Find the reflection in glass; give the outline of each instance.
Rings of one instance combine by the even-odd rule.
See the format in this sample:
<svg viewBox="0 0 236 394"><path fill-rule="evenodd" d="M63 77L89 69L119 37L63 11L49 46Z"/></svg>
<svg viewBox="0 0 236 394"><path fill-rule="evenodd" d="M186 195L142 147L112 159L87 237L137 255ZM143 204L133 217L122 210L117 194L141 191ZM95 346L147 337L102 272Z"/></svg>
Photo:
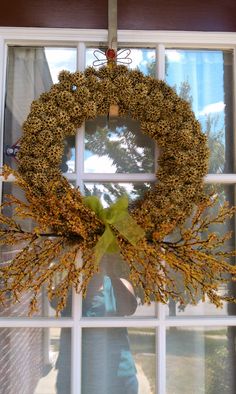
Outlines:
<svg viewBox="0 0 236 394"><path fill-rule="evenodd" d="M126 64L130 68L134 69L138 68L140 70L146 75L156 75L155 71L156 69L156 50L148 48L129 48L131 52L128 57L132 60L131 64L127 64L127 62L124 58L127 52L126 51L119 54L119 49L118 52L117 61L118 65L121 64ZM86 48L86 67L93 66L93 62L97 60L94 55L94 51L99 49L97 48ZM105 49L100 48L101 53L95 52L100 61L100 67L106 63ZM123 48L120 49L123 51Z"/></svg>
<svg viewBox="0 0 236 394"><path fill-rule="evenodd" d="M93 195L99 197L100 200L104 207L108 206L112 203L118 198L124 195L127 195L130 201L135 201L135 200L143 197L145 193L150 189L150 183L137 183L139 182L131 183L99 183L85 182L84 185L84 194L87 196Z"/></svg>
<svg viewBox="0 0 236 394"><path fill-rule="evenodd" d="M57 394L63 394L70 393L70 371L71 367L70 352L70 329L46 328L0 328L0 368L1 372L0 379L0 392L3 394L9 393L30 394L40 394L44 393Z"/></svg>
<svg viewBox="0 0 236 394"><path fill-rule="evenodd" d="M190 328L179 328L175 327L169 329L167 333L167 394L187 394L191 393L224 394L234 394L236 389L235 382L235 336L236 332L235 327L214 327L204 328L200 327Z"/></svg>
<svg viewBox="0 0 236 394"><path fill-rule="evenodd" d="M0 317L6 316L8 317L19 316L23 316L27 317L29 312L29 303L33 295L29 292L23 295L19 300L21 302L14 303L11 301L9 293L9 298L4 305L0 305ZM35 316L46 317L51 316L55 317L56 299L49 303L47 295L46 289L42 288L39 295L38 301L38 311L33 315ZM0 245L0 265L2 264L7 265L19 252L26 244L22 242L21 244L13 245ZM6 195L10 194L24 202L26 201L22 189L13 183L3 182L2 187L2 201L6 202ZM24 230L31 232L36 224L31 219L24 220L18 217L14 217L17 223L21 225ZM71 292L65 309L61 315L62 317L71 316ZM13 213L13 210L11 206L3 206L2 212L5 216L12 217ZM56 285L63 275L63 273L56 273L54 280L54 287Z"/></svg>
<svg viewBox="0 0 236 394"><path fill-rule="evenodd" d="M3 182L2 187L2 201L3 203L8 201L7 196L8 195L12 195L23 202L27 202L23 191L20 187L13 183L7 182ZM30 231L31 231L34 225L34 223L30 220L24 220L19 217L14 217L14 218L20 225L24 227L25 230ZM3 206L2 211L5 216L12 217L14 213L12 207L10 206Z"/></svg>
<svg viewBox="0 0 236 394"><path fill-rule="evenodd" d="M233 101L232 94L232 79L233 57L231 51L212 50L168 49L166 52L166 80L169 85L173 86L181 97L190 102L197 118L199 119L203 130L207 135L211 154L210 158L209 173L225 173L233 171L233 160L232 127L233 123L232 112L232 105Z"/></svg>
<svg viewBox="0 0 236 394"><path fill-rule="evenodd" d="M14 158L6 154L7 148L18 142L22 133L21 126L26 119L29 113L31 104L33 100L38 99L41 93L48 91L53 83L57 81L59 71L66 69L72 71L76 71L76 62L77 52L76 48L55 48L33 47L18 47L8 47L7 79L6 88L5 114L4 123L4 145L6 148L4 154L4 163L8 164L12 167L16 167L17 163Z"/></svg>
<svg viewBox="0 0 236 394"><path fill-rule="evenodd" d="M64 143L64 151L61 159L61 163L60 168L63 173L74 173L75 171L75 136L69 136L71 137L66 137Z"/></svg>
<svg viewBox="0 0 236 394"><path fill-rule="evenodd" d="M94 120L90 120L86 122L85 137L85 147L84 170L87 173L147 173L154 172L154 141L140 132L139 122L128 117L124 118L119 117L113 120L108 120L107 117L99 117Z"/></svg>
<svg viewBox="0 0 236 394"><path fill-rule="evenodd" d="M199 297L196 301L196 305L192 305L189 298L185 295L185 304L181 305L170 299L168 304L169 308L167 311L168 315L172 317L177 316L179 317L184 316L198 316L202 315L209 316L219 316L236 315L236 305L225 302L224 301L223 308L217 308L207 300L207 296L205 302L201 301L202 296L199 290ZM215 195L218 195L219 200L218 205L212 208L208 213L210 216L214 216L220 207L227 200L231 206L234 204L234 195L235 193L234 186L216 184L214 185L206 184L205 187L206 192L210 194L214 192ZM210 227L210 231L214 233L224 234L230 231L234 231L234 225L233 220L230 220L221 224L215 224ZM229 284L222 284L219 290L222 295L226 294L235 296L236 292L236 287L234 281ZM181 275L173 272L173 276L179 285L179 290L184 293L184 288L183 279ZM235 250L235 240L233 236L227 243L227 250ZM233 257L231 263L234 264Z"/></svg>
<svg viewBox="0 0 236 394"><path fill-rule="evenodd" d="M129 279L129 267L122 259L121 254L105 254L99 263L99 272L93 276L89 283L85 298L83 300L83 316L91 318L102 317L136 317L155 316L155 304L147 305L142 305L142 292L137 288L134 289Z"/></svg>
<svg viewBox="0 0 236 394"><path fill-rule="evenodd" d="M56 383L55 387L56 389L55 394L61 394L70 393L71 391L70 387L71 387L71 328L62 328L56 330L61 333L56 342L57 353L56 355L54 367L57 374L56 379ZM41 394L40 392L38 393L37 392L34 394Z"/></svg>
<svg viewBox="0 0 236 394"><path fill-rule="evenodd" d="M33 294L32 292L27 292L18 298L18 302L14 303L11 298L11 294L4 300L4 304L0 304L0 317L29 317L29 303L32 298ZM38 310L34 313L34 317L56 317L56 308L58 300L54 299L49 302L47 293L46 289L42 287L39 293L38 298ZM0 265L7 266L11 261L19 252L26 245L20 244L16 246L0 246ZM62 312L60 313L60 317L70 317L72 308L72 298L70 290L66 305L66 306ZM62 279L64 273L57 273L54 278L54 283L51 285L56 286L57 282ZM1 287L1 278L0 280L0 289Z"/></svg>
<svg viewBox="0 0 236 394"><path fill-rule="evenodd" d="M135 394L142 393L154 394L155 390L155 333L154 329L144 328L137 329L133 328L128 329L124 328L87 328L83 330L82 339L82 394L111 394L131 393Z"/></svg>
<svg viewBox="0 0 236 394"><path fill-rule="evenodd" d="M143 74L147 75L151 75L155 76L156 74L156 51L155 49L139 48L131 48L131 52L130 57L132 61L129 67L133 69L138 69L143 72Z"/></svg>
<svg viewBox="0 0 236 394"><path fill-rule="evenodd" d="M77 48L72 48L66 47L62 48L54 47L47 47L44 49L45 53L53 83L57 83L58 81L58 77L59 73L63 70L66 70L71 72L75 72L77 68Z"/></svg>
<svg viewBox="0 0 236 394"><path fill-rule="evenodd" d="M99 275L94 277L94 278L90 283L90 288L91 292L87 293L93 295L100 289L99 298L100 302L104 297L104 275L105 277L105 281L110 279L111 277L114 282L112 287L112 291L116 292L116 287L117 289L118 295L127 292L124 285L117 283L121 280L129 281L129 271L128 266L122 259L121 255L117 254L106 254L101 261ZM86 196L94 195L98 197L105 208L109 206L120 197L126 194L131 201L142 197L147 189L150 188L150 184L128 183L92 183L86 182L84 185L84 191ZM155 316L156 312L155 304L154 302L149 305L143 304L143 293L139 288L135 288L134 292L137 302L135 309L130 312L124 311L121 313L115 309L112 314L114 316ZM100 310L97 304L97 309L92 314L87 310L89 305L84 303L84 315L88 317L105 316L109 316L109 312L108 314L103 305ZM122 296L120 301L121 305L128 306L128 297L124 298ZM128 283L128 288L133 287ZM131 304L134 301L129 298Z"/></svg>

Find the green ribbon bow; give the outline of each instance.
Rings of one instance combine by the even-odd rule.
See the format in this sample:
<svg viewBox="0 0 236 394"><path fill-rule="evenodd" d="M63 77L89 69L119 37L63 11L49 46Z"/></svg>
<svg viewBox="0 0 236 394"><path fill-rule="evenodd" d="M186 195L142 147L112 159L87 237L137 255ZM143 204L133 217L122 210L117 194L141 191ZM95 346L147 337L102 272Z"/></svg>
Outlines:
<svg viewBox="0 0 236 394"><path fill-rule="evenodd" d="M111 225L125 238L133 245L136 245L139 240L145 236L145 232L135 221L128 213L128 197L125 195L120 198L108 208L103 208L102 204L97 196L91 196L83 198L85 205L95 212L99 219L104 223L105 227L105 231L99 239L95 247L95 263L98 264L102 257L106 253L115 253L119 251L119 247L116 240L116 236L112 230Z"/></svg>

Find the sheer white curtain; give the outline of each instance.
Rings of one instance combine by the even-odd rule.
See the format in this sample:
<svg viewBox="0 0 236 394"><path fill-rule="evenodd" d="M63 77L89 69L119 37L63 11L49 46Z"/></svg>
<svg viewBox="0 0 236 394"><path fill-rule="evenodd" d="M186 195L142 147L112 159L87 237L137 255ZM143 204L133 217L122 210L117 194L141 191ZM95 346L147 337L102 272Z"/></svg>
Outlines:
<svg viewBox="0 0 236 394"><path fill-rule="evenodd" d="M4 127L4 145L12 145L19 139L22 133L21 127L29 112L31 103L34 99L38 98L41 93L48 90L52 84L52 80L49 68L43 47L9 47L8 52L7 77L6 92L5 124ZM4 155L4 161L12 165L15 161L10 160Z"/></svg>

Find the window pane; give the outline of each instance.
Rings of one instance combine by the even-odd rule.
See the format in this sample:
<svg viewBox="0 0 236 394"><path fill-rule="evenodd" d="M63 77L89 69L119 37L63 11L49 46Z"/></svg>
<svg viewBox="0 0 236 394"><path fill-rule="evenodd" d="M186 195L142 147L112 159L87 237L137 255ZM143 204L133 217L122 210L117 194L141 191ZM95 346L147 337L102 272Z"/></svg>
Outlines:
<svg viewBox="0 0 236 394"><path fill-rule="evenodd" d="M130 57L132 61L130 65L130 68L134 69L138 68L141 71L146 75L150 75L155 76L156 74L156 50L154 49L138 48L131 48L131 52Z"/></svg>
<svg viewBox="0 0 236 394"><path fill-rule="evenodd" d="M26 394L40 394L44 393L57 394L63 394L70 393L70 374L71 364L70 349L71 345L70 340L70 328L65 328L61 329L55 328L0 328L0 346L1 350L0 357L0 368L1 372L0 379L0 392L3 394L9 393Z"/></svg>
<svg viewBox="0 0 236 394"><path fill-rule="evenodd" d="M124 195L127 195L130 201L134 201L139 198L143 197L146 191L148 191L151 186L151 184L147 182L143 183L134 182L124 183L104 183L84 182L84 194L87 196L94 195L100 198L101 202L105 208L108 206L118 198Z"/></svg>
<svg viewBox="0 0 236 394"><path fill-rule="evenodd" d="M100 117L93 120L86 121L85 136L84 172L88 173L147 173L154 172L154 141L140 131L139 122L128 117L124 118L118 117L113 120L106 117Z"/></svg>
<svg viewBox="0 0 236 394"><path fill-rule="evenodd" d="M75 171L75 136L68 136L70 137L66 137L64 143L64 151L62 156L60 168L63 173L74 173Z"/></svg>
<svg viewBox="0 0 236 394"><path fill-rule="evenodd" d="M233 76L232 72L233 64L233 57L231 51L209 50L168 49L166 52L166 80L168 84L174 87L179 95L191 103L193 109L202 126L203 131L207 134L209 142L209 146L211 154L210 160L209 173L224 173L233 172L233 146L232 142L233 136L233 124L232 105L233 101L232 86Z"/></svg>
<svg viewBox="0 0 236 394"><path fill-rule="evenodd" d="M65 48L45 47L45 54L48 64L50 71L51 76L53 83L57 83L58 81L58 76L61 70L67 70L71 72L75 72L77 68L77 49L75 48Z"/></svg>
<svg viewBox="0 0 236 394"><path fill-rule="evenodd" d="M32 101L38 98L42 92L48 91L53 83L57 82L57 77L59 72L64 69L72 71L76 71L76 62L77 52L76 48L55 48L33 47L9 47L8 52L7 74L6 93L4 129L4 163L8 164L12 167L16 167L17 163L11 155L12 152L10 148L14 145L19 145L22 133L21 126L26 119L29 113ZM65 145L65 151L62 164L65 166L61 169L65 172L74 172L74 138L69 138Z"/></svg>
<svg viewBox="0 0 236 394"><path fill-rule="evenodd" d="M83 299L83 317L96 318L102 317L111 318L117 318L121 317L130 318L151 316L155 316L156 312L155 304L154 302L148 305L142 303L143 293L140 288L133 288L129 278L129 267L122 259L121 255L117 253L118 254L106 254L100 261L99 273L93 276L89 283L85 299Z"/></svg>
<svg viewBox="0 0 236 394"><path fill-rule="evenodd" d="M133 289L135 295L136 301L127 289L133 288L129 282L129 272L128 265L124 262L119 254L108 254L100 261L100 271L99 275L95 275L93 279L90 283L90 292L87 293L87 299L83 303L83 315L89 317L107 317L111 316L115 317L124 316L128 317L147 316L156 316L156 308L154 302L149 305L143 305L143 294L141 290L137 288ZM150 184L120 183L90 183L86 182L84 186L85 195L95 195L99 197L104 207L107 207L119 197L126 194L133 200L142 196L146 188L150 187ZM111 313L106 309L105 302L106 296L112 302L116 305ZM99 302L95 306L94 300L99 298ZM114 291L114 299L111 300L111 295ZM107 292L107 282L110 287ZM127 295L124 297L124 292Z"/></svg>
<svg viewBox="0 0 236 394"><path fill-rule="evenodd" d="M197 301L197 305L191 305L187 294L185 298L186 305L180 305L172 300L169 301L169 309L167 309L168 315L172 317L176 316L180 317L185 316L199 315L212 316L216 315L219 316L236 315L236 305L225 302L224 301L223 308L216 308L214 305L207 301L207 296L206 298L206 302L201 302L201 294L199 291L199 299L195 301ZM223 185L217 184L213 185L208 184L204 187L208 193L215 191L219 198L218 206L212 208L209 212L210 215L213 216L218 208L223 204L225 200L229 202L231 206L235 204L234 203L235 187L230 185ZM234 221L233 220L222 223L223 224L212 225L210 231L223 235L229 231L234 231ZM234 282L229 283L231 284L222 284L219 290L220 294L222 295L226 294L235 296L236 292L236 286ZM235 250L235 240L233 235L232 238L228 241L226 246L227 250ZM175 276L175 280L178 280L180 290L184 288L182 279L180 275L172 274ZM233 257L231 263L234 264L234 261Z"/></svg>
<svg viewBox="0 0 236 394"><path fill-rule="evenodd" d="M85 142L85 155L84 172L107 173L126 173L154 172L154 143L151 139L140 132L139 126L139 122L128 118L120 118L108 121L107 117L100 117L95 120L86 121ZM132 59L131 68L138 68L145 74L155 75L155 50L142 48L138 49L131 49L131 53L129 57ZM95 48L88 48L86 52L86 66L92 66L95 59L94 54ZM105 61L105 51L98 56ZM127 55L124 51L121 57Z"/></svg>
<svg viewBox="0 0 236 394"><path fill-rule="evenodd" d="M117 64L124 64L133 69L139 68L144 74L149 75L155 75L156 65L156 50L148 48L130 48L128 49L124 48L119 48L117 56ZM106 62L105 49L91 48L86 48L86 67L91 66L99 67L107 63ZM95 56L96 54L97 58L94 56L94 51L96 51ZM127 58L131 60L131 64ZM128 53L130 49L130 54Z"/></svg>
<svg viewBox="0 0 236 394"><path fill-rule="evenodd" d="M77 52L76 48L61 48L45 47L45 53L49 68L53 83L58 83L58 76L61 70L67 70L71 72L75 72L77 68ZM65 144L64 153L62 157L61 169L63 173L71 172L75 172L75 136L72 136L65 138Z"/></svg>
<svg viewBox="0 0 236 394"><path fill-rule="evenodd" d="M131 393L135 394L142 393L155 394L155 331L151 328L140 329L132 328L128 329L124 328L87 328L83 330L82 339L82 394L111 394Z"/></svg>
<svg viewBox="0 0 236 394"><path fill-rule="evenodd" d="M28 316L29 308L29 303L33 295L29 292L23 295L19 302L13 304L10 298L10 294L4 306L0 304L0 316L6 316L10 317L15 316ZM42 317L48 317L50 316L55 317L56 313L55 310L57 302L55 299L49 303L46 289L42 287L39 294L38 303L38 312L33 316ZM0 264L7 265L19 252L26 245L22 243L17 245L9 246L0 246ZM2 189L2 201L5 202L6 200L6 194L10 194L14 196L22 201L26 201L25 200L24 194L21 189L12 183L8 183L4 182ZM24 220L17 217L17 223L20 224L25 231L32 231L35 224L30 220ZM61 317L71 316L71 306L72 300L71 293L69 293L68 299L66 307L61 313ZM11 207L5 206L2 211L7 217L12 217L13 212ZM57 272L54 279L54 286L56 286L58 282L61 278Z"/></svg>
<svg viewBox="0 0 236 394"><path fill-rule="evenodd" d="M9 297L5 297L4 304L0 304L0 317L29 317L29 304L34 294L30 292L26 292L19 298L17 303L13 303L9 292ZM39 293L38 298L38 310L34 313L33 317L56 317L56 310L57 300L55 299L49 302L48 300L46 288L42 287ZM17 247L0 247L0 265L6 265L13 259L23 246L21 245ZM62 312L60 313L59 317L71 317L72 303L71 291L69 293L66 306ZM55 274L54 282L56 286L56 282L60 279L59 274ZM0 288L1 286L1 279L0 281Z"/></svg>
<svg viewBox="0 0 236 394"><path fill-rule="evenodd" d="M210 327L204 328L200 327L190 328L181 328L173 327L168 330L167 335L167 394L187 394L191 393L224 394L234 394L236 389L235 382L235 336L236 332L235 327Z"/></svg>

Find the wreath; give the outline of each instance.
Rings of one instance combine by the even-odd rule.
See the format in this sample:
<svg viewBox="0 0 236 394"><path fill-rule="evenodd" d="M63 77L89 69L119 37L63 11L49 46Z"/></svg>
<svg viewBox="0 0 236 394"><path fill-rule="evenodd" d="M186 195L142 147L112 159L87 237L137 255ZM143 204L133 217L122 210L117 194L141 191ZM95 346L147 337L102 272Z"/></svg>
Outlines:
<svg viewBox="0 0 236 394"><path fill-rule="evenodd" d="M235 275L235 269L228 260L234 252L223 252L219 249L229 237L229 233L221 235L208 231L212 223L222 223L234 213L234 208L230 209L226 203L222 205L216 215L206 216L205 212L214 206L215 199L204 194L203 176L207 173L208 157L207 140L187 101L182 99L163 81L144 75L138 70L129 70L124 66L112 66L98 69L88 67L84 73L63 71L59 74L59 82L32 103L30 112L23 126L23 134L18 155L19 165L17 172L4 167L4 176L13 172L20 187L24 190L27 202L23 202L11 195L4 204L15 207L12 219L1 213L0 221L2 225L0 232L1 244L12 245L24 242L24 246L10 262L0 267L4 285L0 288L0 301L5 302L6 294L10 293L14 301L18 300L24 291L31 291L30 312L36 311L38 295L42 286L46 286L49 299L58 299L57 312L64 308L69 289L73 286L76 290L85 293L89 280L99 269L99 261L105 252L119 252L128 266L130 279L135 287L141 289L143 302L158 301L166 303L170 297L184 304L184 296L174 278L173 272L180 272L185 289L191 302L195 302L197 296L206 297L218 307L225 300L232 301L234 297L218 295L218 286ZM79 189L72 188L60 170L65 138L75 134L84 121L109 114L110 106L119 106L119 116L127 116L139 121L142 132L155 141L161 152L158 160L157 181L143 197L129 205L124 196L108 209L104 209L97 199L83 197ZM34 219L35 225L29 233L17 221L17 217ZM172 242L170 235L175 229L179 236ZM61 275L56 287L54 281L57 273ZM78 264L78 254L83 257Z"/></svg>

